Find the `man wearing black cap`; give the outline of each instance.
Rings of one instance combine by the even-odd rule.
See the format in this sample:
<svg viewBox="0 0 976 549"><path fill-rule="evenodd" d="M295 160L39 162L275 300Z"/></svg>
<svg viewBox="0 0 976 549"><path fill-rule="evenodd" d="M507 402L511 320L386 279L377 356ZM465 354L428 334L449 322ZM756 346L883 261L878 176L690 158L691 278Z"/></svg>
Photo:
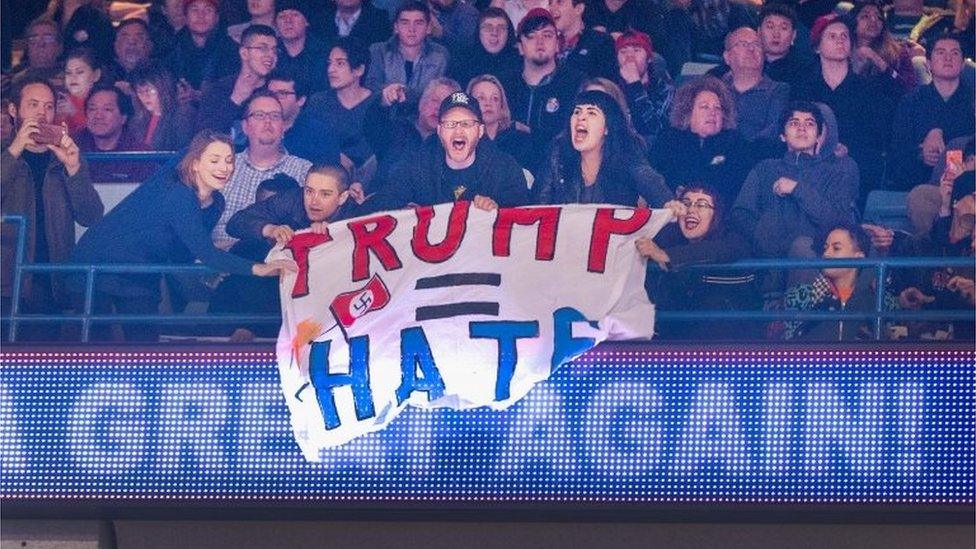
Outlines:
<svg viewBox="0 0 976 549"><path fill-rule="evenodd" d="M326 69L328 50L324 40L308 33L310 22L310 14L306 0L276 0L275 15L275 27L280 38L280 42L278 67L293 75L300 87L311 92L319 91L324 88L323 82Z"/></svg>
<svg viewBox="0 0 976 549"><path fill-rule="evenodd" d="M557 68L557 54L559 47L558 34L552 14L544 8L532 8L518 25L518 47L523 59L522 72L502 78L508 98L512 119L530 127L534 148L539 154L544 156L553 137L567 126L573 99L579 86L585 75L572 67Z"/></svg>
<svg viewBox="0 0 976 549"><path fill-rule="evenodd" d="M527 185L522 170L513 158L495 148L488 140L482 141L484 129L480 108L476 100L463 92L455 92L446 98L440 106L437 139L430 138L425 143L420 155L409 162L403 162L394 170L385 195L374 199L379 205L378 209L395 209L415 205L429 205L460 200L471 200L474 206L486 210L523 205L529 202Z"/></svg>

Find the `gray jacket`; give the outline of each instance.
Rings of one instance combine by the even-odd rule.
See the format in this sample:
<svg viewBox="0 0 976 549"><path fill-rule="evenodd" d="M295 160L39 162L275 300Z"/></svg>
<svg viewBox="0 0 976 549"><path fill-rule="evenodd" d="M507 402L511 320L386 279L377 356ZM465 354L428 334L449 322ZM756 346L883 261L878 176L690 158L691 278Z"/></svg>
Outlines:
<svg viewBox="0 0 976 549"><path fill-rule="evenodd" d="M387 84L400 83L407 85L407 107L415 106L428 83L436 78L445 76L450 55L445 47L430 40L426 40L419 58L415 61L413 71L409 80L407 78L404 59L398 47L398 39L395 35L386 41L370 45L370 65L364 84L373 91L380 92Z"/></svg>

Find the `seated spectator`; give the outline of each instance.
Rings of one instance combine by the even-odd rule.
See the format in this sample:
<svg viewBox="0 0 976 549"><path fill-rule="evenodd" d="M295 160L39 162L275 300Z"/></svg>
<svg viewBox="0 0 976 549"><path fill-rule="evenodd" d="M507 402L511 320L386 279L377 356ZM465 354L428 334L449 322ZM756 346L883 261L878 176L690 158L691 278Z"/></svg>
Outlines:
<svg viewBox="0 0 976 549"><path fill-rule="evenodd" d="M290 154L283 148L284 116L281 104L274 94L266 90L257 90L244 105L242 129L248 140L247 148L234 156L235 167L232 175L221 192L226 201L224 209L213 230L214 244L221 249L229 249L237 240L226 234L225 225L234 214L255 202L257 186L263 181L282 172L299 181L303 181L312 163Z"/></svg>
<svg viewBox="0 0 976 549"><path fill-rule="evenodd" d="M83 235L71 256L72 262L84 264L145 263L191 263L195 258L217 271L240 275L275 276L284 270L296 270L293 262L280 260L267 263L246 260L215 248L209 234L225 205L221 191L231 179L235 162L230 138L204 130L193 139L176 172L152 178L132 192L101 221ZM155 314L159 309L160 275L106 275L97 277L94 311L100 315L114 311L124 314ZM158 328L153 325L125 324L123 328L127 340L156 341ZM79 279L73 287L75 307L80 309L83 285Z"/></svg>
<svg viewBox="0 0 976 549"><path fill-rule="evenodd" d="M311 95L302 110L301 117L310 119L328 128L338 141L340 152L348 158L353 166L362 166L374 153L366 137L366 122L386 115L377 113L381 109L378 95L361 84L369 64L369 52L363 44L354 39L344 38L337 41L328 54L326 75L329 89Z"/></svg>
<svg viewBox="0 0 976 549"><path fill-rule="evenodd" d="M130 81L135 93L135 115L130 124L133 135L140 140L142 147L148 150L169 151L181 150L191 139L196 110L190 102L178 102L176 95L176 86L170 74L155 62L135 68L131 74Z"/></svg>
<svg viewBox="0 0 976 549"><path fill-rule="evenodd" d="M577 90L585 75L570 67L558 67L556 58L559 42L558 34L552 16L547 10L539 8L531 11L518 25L519 50L522 56L521 71L501 79L507 94L513 119L529 128L532 135L533 149L539 157L535 164L543 164L553 138L565 128L571 111L571 106Z"/></svg>
<svg viewBox="0 0 976 549"><path fill-rule="evenodd" d="M522 171L515 160L482 139L485 131L478 102L463 92L454 92L440 105L436 139L426 140L420 156L399 164L390 178L397 183L386 186L375 207L381 210L403 208L412 204L424 206L469 199L475 207L487 210L524 205L529 202L527 185Z"/></svg>
<svg viewBox="0 0 976 549"><path fill-rule="evenodd" d="M638 206L638 195L653 207L661 207L673 197L660 174L647 164L640 139L629 125L616 101L607 94L597 91L585 91L577 96L567 130L556 139L549 158L536 185L538 202L544 204L568 204L572 203L599 204L607 203L628 206Z"/></svg>
<svg viewBox="0 0 976 549"><path fill-rule="evenodd" d="M476 42L476 35L478 31L479 10L466 0L429 0L432 18L431 36L446 47L451 57L464 57Z"/></svg>
<svg viewBox="0 0 976 549"><path fill-rule="evenodd" d="M870 269L860 270L856 268L823 268L821 273L812 283L795 286L789 289L785 298L785 306L787 310L866 312L875 310L876 296L874 271ZM871 321L843 320L827 320L823 321L790 321L785 323L785 339L798 339L816 341L849 341L874 339ZM839 259L864 258L870 248L869 236L857 225L838 225L831 228L821 240L823 259ZM897 298L889 291L884 294L883 310L893 310L898 308Z"/></svg>
<svg viewBox="0 0 976 549"><path fill-rule="evenodd" d="M69 51L79 47L85 47L91 49L100 63L108 63L112 58L112 45L114 37L112 22L106 11L108 6L106 2L90 0L73 1L51 2L45 15L60 24L61 34L64 40L65 49Z"/></svg>
<svg viewBox="0 0 976 549"><path fill-rule="evenodd" d="M75 223L88 227L102 218L104 207L90 179L87 161L82 158L78 147L66 131L58 144L38 143L38 123L53 124L56 114L55 91L46 79L36 77L23 80L14 88L7 113L13 120L16 133L0 154L0 210L3 215L20 215L26 217L26 244L23 260L28 263L59 263L67 260L75 243ZM20 298L23 312L32 313L61 314L66 300L62 285L48 277L27 274L23 280ZM13 270L17 248L17 230L14 224L4 223L0 232L2 259L0 291L3 314L9 314L13 301ZM56 335L40 334L40 338L55 339Z"/></svg>
<svg viewBox="0 0 976 549"><path fill-rule="evenodd" d="M11 85L15 87L24 81L40 78L49 81L54 86L58 86L63 67L59 59L63 51L60 30L57 23L49 19L38 19L28 26L25 33L26 39L26 48L23 61L10 70L11 79L10 83L5 83L4 92Z"/></svg>
<svg viewBox="0 0 976 549"><path fill-rule="evenodd" d="M889 168L890 178L899 189L909 189L926 181L930 172L944 157L947 144L950 140L976 134L976 124L971 115L976 104L972 88L962 84L960 78L964 62L959 39L956 35L946 35L935 42L929 54L929 64L933 79L931 83L911 91L902 98L895 115L891 140L891 150ZM913 192L932 193L932 186L924 185L925 189Z"/></svg>
<svg viewBox="0 0 976 549"><path fill-rule="evenodd" d="M907 214L914 228L914 232L917 238L927 239L933 226L940 216L948 216L949 212L945 203L946 199L943 185L947 177L954 177L954 173L961 171L959 164L967 168L972 165L970 159L973 155L975 136L968 136L948 141L946 158L942 158L933 170L932 183L917 186L908 194L907 203Z"/></svg>
<svg viewBox="0 0 976 549"><path fill-rule="evenodd" d="M751 243L755 251L766 257L813 258L817 256L813 248L815 238L834 225L855 223L857 215L856 204L859 183L857 166L850 158L834 156L830 143L825 141L827 129L821 110L813 103L797 102L789 106L781 121L781 138L786 143L787 151L783 158L760 161L750 172L732 209L732 223ZM811 275L803 271L790 271L791 280L798 281Z"/></svg>
<svg viewBox="0 0 976 549"><path fill-rule="evenodd" d="M154 46L150 37L149 25L143 20L138 18L124 19L115 30L114 47L114 60L111 67L114 80L127 82L132 72L140 65L158 62L153 58L154 52Z"/></svg>
<svg viewBox="0 0 976 549"><path fill-rule="evenodd" d="M248 0L245 4L249 16L249 20L236 24L227 27L227 34L235 43L240 44L244 31L252 25L258 24L273 27L275 26L276 4L276 0Z"/></svg>
<svg viewBox="0 0 976 549"><path fill-rule="evenodd" d="M654 53L650 37L646 34L635 31L626 31L617 38L615 45L618 70L618 81L626 97L628 108L631 114L631 120L636 130L645 140L649 148L653 148L657 138L667 121L667 114L671 107L675 90L669 82L657 76L651 68L651 60Z"/></svg>
<svg viewBox="0 0 976 549"><path fill-rule="evenodd" d="M781 134L780 119L789 100L790 90L787 84L775 81L763 74L763 64L764 60L761 41L757 32L750 27L740 27L732 32L726 37L723 57L730 70L723 76L723 80L735 100L737 117L737 129L749 141L760 139L771 140Z"/></svg>
<svg viewBox="0 0 976 549"><path fill-rule="evenodd" d="M236 75L228 75L216 80L208 80L203 85L203 94L200 104L196 129L210 129L220 132L229 132L235 120L240 118L242 107L255 90L265 85L267 76L275 68L277 61L277 39L274 28L262 25L251 25L244 31L239 49L240 69Z"/></svg>
<svg viewBox="0 0 976 549"><path fill-rule="evenodd" d="M971 60L976 59L976 38L973 33L976 28L976 5L970 0L964 0L956 3L955 8L943 9L933 9L918 21L916 25L911 31L909 39L914 42L919 44L930 52L938 38L946 34L957 34L960 38L964 57Z"/></svg>
<svg viewBox="0 0 976 549"><path fill-rule="evenodd" d="M976 236L973 231L976 220L976 197L974 193L976 156L971 141L967 151L965 164L961 166L949 166L939 185L941 204L939 217L934 226L930 238L915 240L914 255L960 257L972 256L976 247ZM947 268L903 270L906 275L900 285L899 302L902 308L912 310L928 309L941 310L972 310L976 304L975 276L972 268ZM935 340L952 339L973 341L975 324L971 321L937 322L909 322L909 337Z"/></svg>
<svg viewBox="0 0 976 549"><path fill-rule="evenodd" d="M670 117L670 127L661 132L656 146L650 150L650 164L663 175L669 187L673 189L695 183L705 184L716 189L725 203L733 203L746 176L754 163L752 148L736 130L736 109L732 95L720 80L708 76L695 79L681 86L676 93Z"/></svg>
<svg viewBox="0 0 976 549"><path fill-rule="evenodd" d="M339 142L333 128L317 118L299 116L307 99L307 92L300 87L295 77L285 71L274 71L267 76L267 90L275 95L282 107L284 131L283 145L291 154L319 165L340 166L340 153Z"/></svg>
<svg viewBox="0 0 976 549"><path fill-rule="evenodd" d="M587 2L587 8L583 15L587 25L595 30L609 34L611 38L615 40L623 33L629 30L635 30L652 36L655 42L664 46L668 37L664 27L663 13L661 9L661 3L645 0L597 0L592 2Z"/></svg>
<svg viewBox="0 0 976 549"><path fill-rule="evenodd" d="M851 62L854 73L870 78L886 78L896 80L904 91L911 90L920 83L912 58L924 56L926 50L914 44L899 42L893 38L887 27L887 19L883 4L878 0L865 0L856 4L849 16L855 21L854 35L856 48L853 52Z"/></svg>
<svg viewBox="0 0 976 549"><path fill-rule="evenodd" d="M793 92L793 98L821 103L830 107L836 115L839 126L839 140L847 149L850 155L858 164L861 176L861 205L869 191L880 188L884 169L883 155L891 128L891 119L899 92L894 81L886 82L876 79L870 81L854 73L850 64L852 49L851 30L844 19L834 15L828 15L818 21L811 32L811 41L820 57L820 69L808 75Z"/></svg>
<svg viewBox="0 0 976 549"><path fill-rule="evenodd" d="M482 74L491 74L501 79L509 75L517 73L522 68L522 60L516 47L516 32L504 10L494 7L488 7L480 15L478 21L478 41L470 50L466 57L453 59L449 69L451 76L460 83L467 83L476 76Z"/></svg>
<svg viewBox="0 0 976 549"><path fill-rule="evenodd" d="M431 15L428 5L415 1L411 1L398 8L394 25L394 35L386 41L375 43L370 46L370 62L366 78L366 86L380 94L384 105L402 104L405 111L410 112L416 108L420 95L430 81L445 74L449 58L447 49L429 39Z"/></svg>
<svg viewBox="0 0 976 549"><path fill-rule="evenodd" d="M176 40L176 34L186 26L185 0L165 0L152 3L147 11L150 37L156 51L162 56L164 52L170 52L174 47Z"/></svg>
<svg viewBox="0 0 976 549"><path fill-rule="evenodd" d="M340 38L352 38L368 46L375 43L387 41L391 35L391 28L389 14L385 11L374 6L370 0L338 0L333 3L329 1L328 6L321 15L314 16L314 20L310 20L314 30L324 38L326 43L330 45ZM404 4L400 1L397 5Z"/></svg>
<svg viewBox="0 0 976 549"><path fill-rule="evenodd" d="M490 7L500 9L505 12L509 20L515 25L519 25L522 21L532 9L539 8L548 9L548 0L490 0Z"/></svg>
<svg viewBox="0 0 976 549"><path fill-rule="evenodd" d="M76 135L84 129L86 124L86 104L92 89L102 76L101 65L91 50L79 48L69 52L65 59L64 80L65 92L58 93L58 121L66 124L71 134Z"/></svg>
<svg viewBox="0 0 976 549"><path fill-rule="evenodd" d="M667 30L669 47L663 51L672 73L679 74L683 65L690 61L716 62L721 58L725 37L731 30L743 27L753 27L754 23L750 14L742 5L728 0L674 0L672 8L665 14L664 25Z"/></svg>
<svg viewBox="0 0 976 549"><path fill-rule="evenodd" d="M183 7L186 25L175 34L172 46L166 59L166 66L177 82L180 95L198 101L203 80L217 80L225 76L238 73L240 66L240 59L237 44L218 28L219 16L219 0L185 0Z"/></svg>
<svg viewBox="0 0 976 549"><path fill-rule="evenodd" d="M771 80L787 83L793 90L808 74L816 71L816 60L796 44L798 22L796 12L787 4L774 2L765 4L760 14L759 34L765 59L764 72Z"/></svg>
<svg viewBox="0 0 976 549"><path fill-rule="evenodd" d="M485 138L489 140L499 149L515 158L523 168L533 171L537 168L531 164L534 156L531 152L531 139L529 133L519 128L511 119L511 114L504 88L499 80L491 74L485 74L474 78L470 81L466 93L477 101L481 109L485 130Z"/></svg>
<svg viewBox="0 0 976 549"><path fill-rule="evenodd" d="M605 31L598 31L584 23L584 13L586 6L583 0L549 0L549 9L560 37L560 48L556 58L561 65L572 67L575 71L583 73L592 78L597 77L614 78L614 41Z"/></svg>
<svg viewBox="0 0 976 549"><path fill-rule="evenodd" d="M327 65L326 60L329 50L324 40L308 32L311 15L305 0L277 0L275 24L280 40L278 67L292 74L302 89L318 91L324 87L320 84Z"/></svg>
<svg viewBox="0 0 976 549"><path fill-rule="evenodd" d="M729 263L750 255L750 247L746 239L728 228L725 218L726 211L717 192L707 187L693 185L682 189L677 199L664 204L675 212L677 223L665 226L653 240L642 238L636 241L637 250L657 266L648 270L645 286L657 310L668 311L758 310L761 304L756 274L748 271L696 270L683 272L682 267L695 264ZM732 321L694 322L658 322L654 325L657 337L668 339L711 340L738 340L759 338L762 328L753 322Z"/></svg>
<svg viewBox="0 0 976 549"><path fill-rule="evenodd" d="M389 118L385 110L374 109L368 113L367 119L364 123L368 140L377 157L377 168L371 184L367 185L367 190L375 193L391 182L391 174L394 168L401 163L410 163L423 152L424 142L438 130L440 105L453 93L462 91L458 83L450 79L441 77L430 82L421 96L418 108L418 113L413 119Z"/></svg>
<svg viewBox="0 0 976 549"><path fill-rule="evenodd" d="M147 150L140 139L130 130L129 121L135 115L131 99L117 87L102 84L93 89L86 104L86 128L76 136L78 145L82 152L126 152ZM124 181L142 181L155 171L155 164L137 161L104 161L93 164L90 177L97 182Z"/></svg>

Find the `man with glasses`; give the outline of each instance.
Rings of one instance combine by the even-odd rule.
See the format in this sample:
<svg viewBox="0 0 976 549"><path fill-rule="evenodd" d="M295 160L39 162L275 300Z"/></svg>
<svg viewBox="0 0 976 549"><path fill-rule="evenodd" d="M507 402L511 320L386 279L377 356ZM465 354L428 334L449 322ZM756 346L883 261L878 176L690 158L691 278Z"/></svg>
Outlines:
<svg viewBox="0 0 976 549"><path fill-rule="evenodd" d="M11 84L15 86L30 79L40 78L48 81L55 85L59 85L58 79L61 71L59 60L62 50L62 42L57 24L53 21L48 19L37 19L26 30L26 54L23 62L11 70L12 78ZM4 88L5 92L7 88L5 84Z"/></svg>
<svg viewBox="0 0 976 549"><path fill-rule="evenodd" d="M826 128L823 114L817 105L807 102L793 102L782 117L781 138L788 151L782 158L763 160L750 172L732 209L732 221L742 234L751 240L755 250L765 257L819 257L812 248L814 237L836 225L855 222L859 182L858 166L848 157L837 157L829 145L825 146Z"/></svg>
<svg viewBox="0 0 976 549"><path fill-rule="evenodd" d="M262 89L255 92L244 105L242 128L248 139L247 149L235 155L235 168L232 176L226 187L221 191L225 199L225 208L212 233L214 244L225 251L237 241L226 233L226 225L231 216L255 202L257 188L261 182L282 172L298 181L304 181L311 166L309 161L290 154L282 146L285 123L283 107L273 92Z"/></svg>
<svg viewBox="0 0 976 549"><path fill-rule="evenodd" d="M385 191L372 200L376 210L404 208L413 205L430 205L461 200L471 201L475 207L486 210L528 204L528 190L522 170L513 158L494 147L489 140L482 140L485 131L480 108L476 100L459 90L447 97L440 106L437 132L438 140L427 140L419 156L401 164L394 170L390 180L396 183L385 187Z"/></svg>
<svg viewBox="0 0 976 549"><path fill-rule="evenodd" d="M722 78L735 99L737 118L737 128L744 137L750 141L758 139L775 139L780 133L780 118L789 100L790 89L787 84L772 80L763 73L763 47L758 33L750 27L740 27L727 35L723 57L730 70Z"/></svg>
<svg viewBox="0 0 976 549"><path fill-rule="evenodd" d="M229 132L235 120L239 118L242 111L242 106L255 91L265 85L267 75L277 66L278 44L275 30L269 26L256 24L249 27L244 31L239 49L241 65L238 73L204 83L196 130L209 129L221 132Z"/></svg>
<svg viewBox="0 0 976 549"><path fill-rule="evenodd" d="M340 166L339 139L335 130L318 118L300 115L308 98L306 90L295 76L288 71L277 69L268 75L267 89L277 98L282 107L284 132L283 143L285 147L291 154L306 159L316 165Z"/></svg>

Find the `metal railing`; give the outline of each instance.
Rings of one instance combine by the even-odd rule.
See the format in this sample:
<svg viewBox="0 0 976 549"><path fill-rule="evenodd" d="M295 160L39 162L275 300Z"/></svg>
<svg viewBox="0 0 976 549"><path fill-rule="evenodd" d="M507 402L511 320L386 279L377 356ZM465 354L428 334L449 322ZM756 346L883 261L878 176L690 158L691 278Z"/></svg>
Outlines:
<svg viewBox="0 0 976 549"><path fill-rule="evenodd" d="M133 274L196 273L204 274L216 272L202 265L92 264L24 264L26 237L26 217L18 215L2 216L2 223L17 223L17 246L13 272L11 313L1 319L9 323L8 339L15 342L20 322L81 322L81 341L88 342L93 323L129 323L180 324L200 323L217 324L230 323L271 324L280 322L280 315L196 314L105 315L94 313L96 275L100 273ZM740 271L839 268L874 268L877 281L874 310L857 312L779 310L773 311L706 310L686 311L656 311L657 319L673 321L715 320L794 321L817 320L872 320L875 339L882 340L885 320L974 320L974 310L889 311L884 309L888 270L897 268L974 267L972 257L887 257L883 258L790 260L762 259L744 260L729 264L701 264L685 266L683 270L736 270ZM20 312L20 297L24 273L85 273L84 303L82 313L57 315L25 314Z"/></svg>

